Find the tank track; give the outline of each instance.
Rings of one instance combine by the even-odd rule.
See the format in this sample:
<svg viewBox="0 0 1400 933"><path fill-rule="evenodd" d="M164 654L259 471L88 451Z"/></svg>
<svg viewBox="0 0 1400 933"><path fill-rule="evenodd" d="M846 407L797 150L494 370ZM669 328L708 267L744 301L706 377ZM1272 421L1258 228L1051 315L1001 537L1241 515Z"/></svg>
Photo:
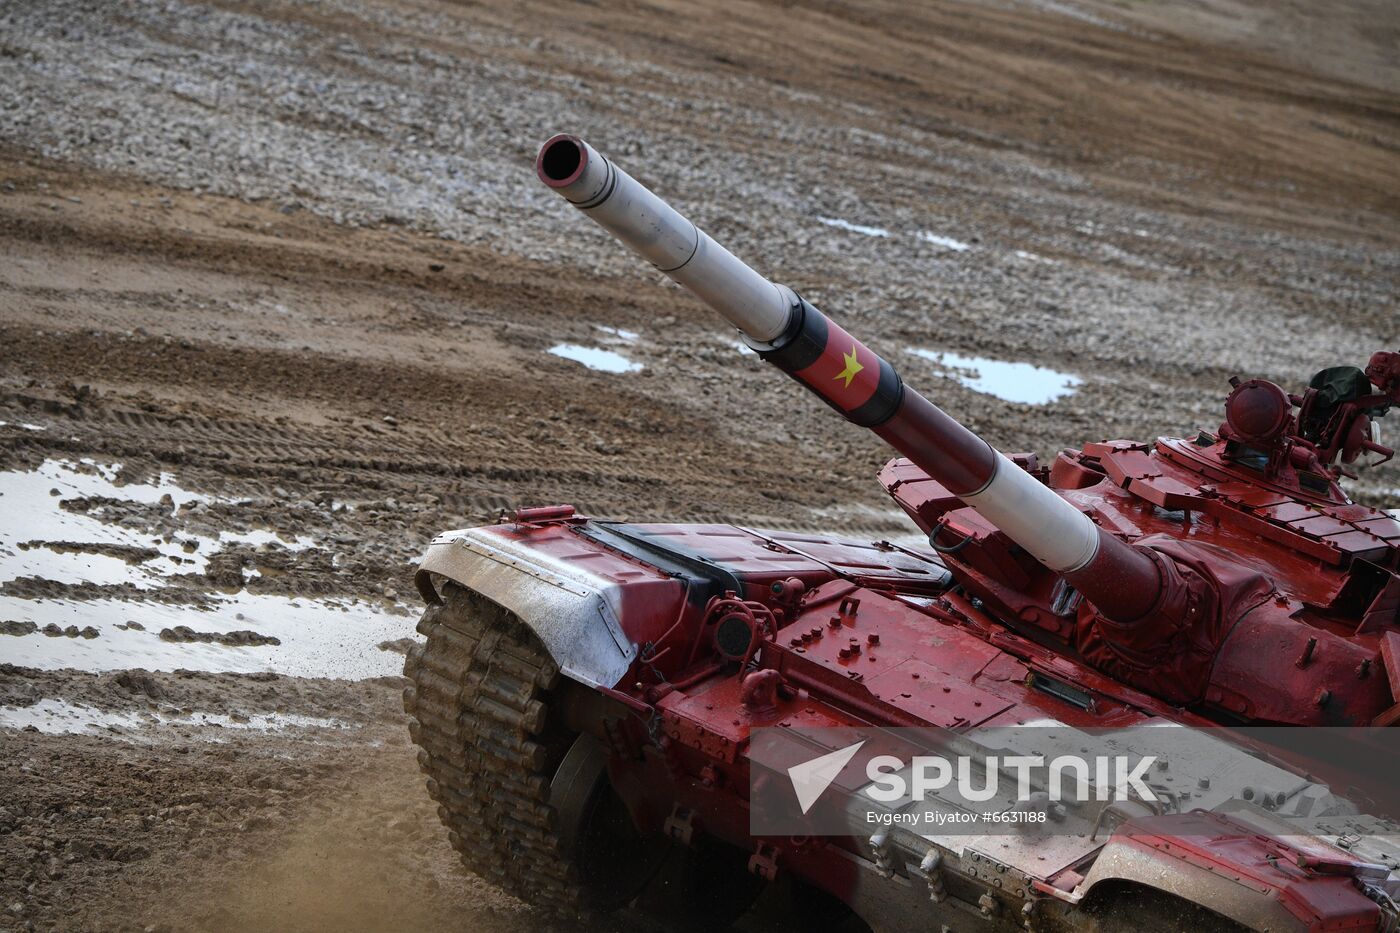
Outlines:
<svg viewBox="0 0 1400 933"><path fill-rule="evenodd" d="M429 607L416 627L428 642L409 651L403 672L414 682L403 691L411 738L419 746L418 761L454 849L472 872L547 913L554 920L574 923L593 920L576 869L557 832L557 813L548 801L557 752L542 737L548 721L547 691L557 683L560 671L534 637L505 610L460 586L448 583L441 604Z"/></svg>

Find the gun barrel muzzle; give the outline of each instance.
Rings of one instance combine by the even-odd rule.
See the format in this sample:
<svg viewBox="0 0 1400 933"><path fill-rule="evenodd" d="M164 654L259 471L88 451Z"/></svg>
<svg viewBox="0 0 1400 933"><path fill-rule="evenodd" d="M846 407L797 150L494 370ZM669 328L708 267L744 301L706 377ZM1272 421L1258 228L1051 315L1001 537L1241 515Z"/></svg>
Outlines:
<svg viewBox="0 0 1400 933"><path fill-rule="evenodd" d="M688 289L757 343L769 343L784 333L795 297L789 288L775 284L732 255L689 220L578 137L560 133L542 146L535 165L539 178L634 251Z"/></svg>

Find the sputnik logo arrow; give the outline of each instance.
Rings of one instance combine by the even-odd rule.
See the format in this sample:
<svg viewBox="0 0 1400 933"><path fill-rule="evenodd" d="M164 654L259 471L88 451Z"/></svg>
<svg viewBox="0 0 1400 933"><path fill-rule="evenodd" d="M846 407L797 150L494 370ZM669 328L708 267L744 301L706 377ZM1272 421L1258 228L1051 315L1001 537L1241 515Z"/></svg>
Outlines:
<svg viewBox="0 0 1400 933"><path fill-rule="evenodd" d="M848 747L826 754L789 768L788 773L801 808L801 812L805 815L865 743L863 740Z"/></svg>

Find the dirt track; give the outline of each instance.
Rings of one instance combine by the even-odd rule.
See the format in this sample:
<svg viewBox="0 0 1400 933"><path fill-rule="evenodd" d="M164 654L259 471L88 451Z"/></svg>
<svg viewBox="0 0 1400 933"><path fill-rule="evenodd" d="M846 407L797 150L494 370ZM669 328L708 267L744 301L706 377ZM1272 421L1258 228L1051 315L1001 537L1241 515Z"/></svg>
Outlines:
<svg viewBox="0 0 1400 933"><path fill-rule="evenodd" d="M0 469L31 469L50 459L119 462L133 484L167 471L220 504L178 516L182 527L262 528L318 541L305 551L231 546L154 594L30 578L0 584L0 596L199 603L206 594L236 590L301 599L360 597L387 611L411 611L409 563L435 531L488 520L505 506L568 501L599 515L900 532L872 476L887 453L742 353L711 315L637 265L533 182L532 149L553 130L580 131L759 267L794 286L898 363L907 378L1002 448L1050 453L1083 439L1150 436L1215 425L1229 375L1263 375L1298 388L1314 370L1400 345L1400 14L1383 2L1313 13L1313 4L1041 2L902 4L371 2L52 3L0 3ZM412 762L393 683L201 674L46 673L0 668L0 706L28 707L46 697L119 713L168 711L165 719L111 736L0 732L0 928L530 929L531 912L457 870ZM1080 376L1080 390L1042 407L1008 403L949 379L911 347L1035 363ZM170 710L334 718L337 727L267 732L191 726ZM598 373L544 351L561 342L614 349L645 368L631 374ZM1351 487L1372 504L1400 506L1400 468L1387 464ZM127 509L137 527L171 520L150 510ZM0 634L0 662L25 637Z"/></svg>

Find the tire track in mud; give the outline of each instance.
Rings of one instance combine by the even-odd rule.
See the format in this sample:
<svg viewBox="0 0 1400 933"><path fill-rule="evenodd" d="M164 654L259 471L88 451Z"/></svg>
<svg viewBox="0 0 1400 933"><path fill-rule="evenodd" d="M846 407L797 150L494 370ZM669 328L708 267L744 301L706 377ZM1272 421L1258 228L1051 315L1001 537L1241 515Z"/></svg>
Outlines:
<svg viewBox="0 0 1400 933"><path fill-rule="evenodd" d="M82 437L100 438L104 456L126 460L155 460L235 480L236 496L276 498L280 485L305 483L346 502L364 501L371 489L383 500L398 495L427 498L440 510L487 522L505 509L545 502L541 489L557 490L569 504L590 515L647 520L644 503L654 497L658 479L645 462L623 457L610 462L584 450L454 442L441 435L412 429L400 436L376 429L304 425L293 428L258 420L234 420L187 414L160 414L102 405L71 403L18 393L0 396L0 407L62 419L51 431L18 437L15 450L30 450L46 456L87 455L93 445ZM754 518L713 507L666 512L668 518L755 524ZM909 532L910 528L895 518L885 522L868 518L840 522L846 533L878 535ZM804 521L768 515L767 523L795 530L830 531L832 523L814 518ZM703 488L708 482L696 469L669 476L669 483Z"/></svg>
<svg viewBox="0 0 1400 933"><path fill-rule="evenodd" d="M598 472L552 470L543 457L529 457L511 469L465 463L471 459L466 446L425 437L400 442L380 435L367 442L357 437L363 433L309 426L292 430L259 421L225 421L181 415L170 416L57 403L16 395L5 396L2 403L63 418L61 435L75 431L104 438L103 454L118 459L152 459L240 479L240 496L274 496L279 482L310 481L321 487L340 487L362 498L368 490L430 492L439 503L453 511L487 515L517 504L507 495L471 491L471 484L510 481L524 486L548 476L561 480L597 478ZM87 454L92 445L64 437L21 437L15 447L54 455ZM629 477L619 470L611 477L623 482Z"/></svg>

